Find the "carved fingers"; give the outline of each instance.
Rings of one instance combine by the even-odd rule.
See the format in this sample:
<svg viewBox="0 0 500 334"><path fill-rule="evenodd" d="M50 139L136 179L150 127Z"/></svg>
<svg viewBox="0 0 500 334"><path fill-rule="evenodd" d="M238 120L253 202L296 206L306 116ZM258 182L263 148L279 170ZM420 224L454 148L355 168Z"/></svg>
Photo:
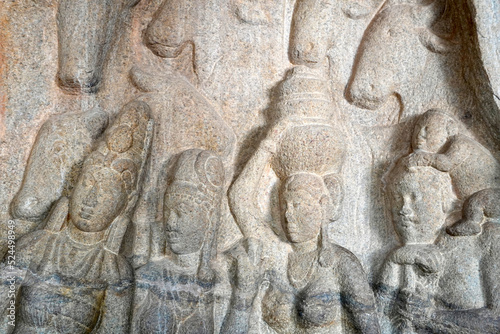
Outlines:
<svg viewBox="0 0 500 334"><path fill-rule="evenodd" d="M436 247L432 245L407 245L409 246L402 247L396 250L391 256L390 261L402 265L415 265L421 270L422 274L438 273L441 270L443 259L442 255Z"/></svg>
<svg viewBox="0 0 500 334"><path fill-rule="evenodd" d="M261 271L262 267L261 265L262 261L262 242L254 238L247 238L232 248L229 252L236 262L236 284L237 290L241 293L248 294L248 297L254 298L258 292L263 276Z"/></svg>
<svg viewBox="0 0 500 334"><path fill-rule="evenodd" d="M433 158L434 154L432 153L431 153L419 151L413 153L408 156L407 163L408 167L425 166L431 166L433 163Z"/></svg>

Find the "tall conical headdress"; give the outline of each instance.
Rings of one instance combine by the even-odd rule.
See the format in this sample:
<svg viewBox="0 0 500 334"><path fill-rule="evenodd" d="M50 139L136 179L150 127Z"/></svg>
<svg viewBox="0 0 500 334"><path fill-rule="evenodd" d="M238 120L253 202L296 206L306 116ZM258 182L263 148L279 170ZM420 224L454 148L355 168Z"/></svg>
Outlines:
<svg viewBox="0 0 500 334"><path fill-rule="evenodd" d="M200 265L198 271L199 279L210 281L214 278L210 265L212 259L216 252L217 246L216 239L220 220L221 202L224 191L224 171L222 160L216 155L213 152L199 149L190 149L180 154L174 166L172 178L165 194L165 199L171 196L187 197L193 199L199 205L205 208L209 214L210 225L206 234L202 249Z"/></svg>

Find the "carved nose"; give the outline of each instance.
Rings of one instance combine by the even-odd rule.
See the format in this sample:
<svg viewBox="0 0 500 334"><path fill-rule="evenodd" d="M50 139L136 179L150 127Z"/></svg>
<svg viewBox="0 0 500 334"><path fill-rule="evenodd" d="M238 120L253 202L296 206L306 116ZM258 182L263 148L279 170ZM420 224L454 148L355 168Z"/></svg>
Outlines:
<svg viewBox="0 0 500 334"><path fill-rule="evenodd" d="M421 139L426 139L427 137L426 127L422 127L419 133L418 138Z"/></svg>
<svg viewBox="0 0 500 334"><path fill-rule="evenodd" d="M177 229L177 222L178 218L175 212L170 212L169 216L166 223L166 227L167 231L176 231Z"/></svg>
<svg viewBox="0 0 500 334"><path fill-rule="evenodd" d="M408 216L412 215L413 211L412 211L411 207L408 202L405 202L399 213L399 215L404 216Z"/></svg>
<svg viewBox="0 0 500 334"><path fill-rule="evenodd" d="M85 198L83 204L89 207L95 207L97 204L97 194L96 187L93 187Z"/></svg>

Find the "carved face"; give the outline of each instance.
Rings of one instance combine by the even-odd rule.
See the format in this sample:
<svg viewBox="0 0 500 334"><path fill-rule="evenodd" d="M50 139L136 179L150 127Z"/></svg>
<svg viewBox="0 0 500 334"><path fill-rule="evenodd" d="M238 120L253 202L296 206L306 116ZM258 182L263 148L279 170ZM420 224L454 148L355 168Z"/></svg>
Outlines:
<svg viewBox="0 0 500 334"><path fill-rule="evenodd" d="M447 198L445 189L449 189L451 194L451 181L448 175L437 171L430 167L423 167L414 172L409 172L392 184L392 211L393 219L397 233L401 238L404 244L419 243L433 243L437 237L441 228L445 221L448 204L452 198Z"/></svg>
<svg viewBox="0 0 500 334"><path fill-rule="evenodd" d="M317 237L320 231L323 218L323 207L317 197L313 196L304 190L295 190L293 191L285 191L283 195L283 208L285 219L285 223L284 230L290 242L297 243L308 241Z"/></svg>
<svg viewBox="0 0 500 334"><path fill-rule="evenodd" d="M102 231L108 228L113 221L126 206L128 197L120 173L110 168L89 166L83 170L74 189L70 204L70 213L73 224L79 229L86 232L95 232Z"/></svg>
<svg viewBox="0 0 500 334"><path fill-rule="evenodd" d="M206 208L194 201L196 200L173 195L168 195L165 201L164 216L166 220L166 240L171 250L176 254L189 254L200 250L203 244L207 230L209 227L209 217Z"/></svg>
<svg viewBox="0 0 500 334"><path fill-rule="evenodd" d="M429 118L418 122L414 130L413 137L413 148L423 150L429 152L438 152L446 143L448 139L448 134L446 129L447 121L442 118Z"/></svg>

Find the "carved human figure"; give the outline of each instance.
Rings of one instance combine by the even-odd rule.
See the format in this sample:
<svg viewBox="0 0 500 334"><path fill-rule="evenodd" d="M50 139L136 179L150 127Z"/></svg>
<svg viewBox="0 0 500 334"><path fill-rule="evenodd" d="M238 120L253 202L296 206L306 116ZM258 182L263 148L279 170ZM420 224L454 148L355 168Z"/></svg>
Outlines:
<svg viewBox="0 0 500 334"><path fill-rule="evenodd" d="M409 167L402 162L391 174L389 185L393 221L397 232L401 239L402 245L388 256L383 266L378 285L378 297L384 314L389 317L396 332L409 333L497 333L499 329L498 294L498 260L500 231L497 224L487 223L483 226L483 234L472 237L452 237L444 232L447 219L453 211L456 200L449 175L432 167Z"/></svg>
<svg viewBox="0 0 500 334"><path fill-rule="evenodd" d="M120 30L123 12L136 4L139 0L106 0L97 2L89 0L76 1L68 0L60 0L58 4L57 18L58 38L58 67L57 80L60 87L65 93L83 95L79 101L72 101L69 107L70 111L50 117L40 128L27 164L22 185L11 204L11 216L16 220L18 229L17 238L37 228L39 223L44 219L54 203L61 195L67 196L73 187L83 162L108 124L108 113L100 108L93 100L101 85L105 62L111 46ZM80 110L81 106L94 105L88 109ZM74 107L78 107L79 111L74 113ZM83 99L88 103L80 103ZM64 108L59 105L58 110Z"/></svg>
<svg viewBox="0 0 500 334"><path fill-rule="evenodd" d="M478 234L481 232L481 225L487 220L498 220L500 217L500 188L489 188L476 192L465 201L462 211L462 219L446 229L448 233L455 236L468 236Z"/></svg>
<svg viewBox="0 0 500 334"><path fill-rule="evenodd" d="M26 168L22 185L11 204L11 212L14 219L25 221L22 225L20 222L17 226L28 225L22 229L18 229L20 236L24 232L28 232L38 225L46 216L57 199L64 195L68 195L75 182L84 159L90 153L97 138L102 134L108 123L108 114L100 110L95 109L90 112L60 115L52 118L45 122L39 131L31 152Z"/></svg>
<svg viewBox="0 0 500 334"><path fill-rule="evenodd" d="M392 173L389 186L393 221L396 232L401 241L402 246L392 252L386 260L381 275L379 285L379 295L385 314L389 316L400 330L404 332L412 329L411 324L406 317L412 316L404 312L405 308L404 302L412 298L420 298L420 303L432 303L431 297L436 291L437 283L441 273L443 264L442 254L434 243L441 232L446 218L453 207L454 194L452 189L449 175L429 167L408 167L402 158ZM398 303L402 304L401 309L393 310L393 298L399 298ZM393 290L396 285L399 290Z"/></svg>
<svg viewBox="0 0 500 334"><path fill-rule="evenodd" d="M331 120L334 107L329 88L329 81L316 71L312 70L305 66L296 66L287 72L285 79L276 88L271 117L272 123L265 138L232 187L232 201L246 200L243 189L241 192L238 188L247 189L242 180L258 178L264 167L269 164L275 175L282 180L294 174L304 172L320 175L340 173L345 153L343 140L344 136L341 128ZM241 220L236 220L245 237L253 237L255 230L260 228L261 223L251 219ZM237 206L233 205L232 210L235 215L245 215L246 208Z"/></svg>
<svg viewBox="0 0 500 334"><path fill-rule="evenodd" d="M144 32L144 43L155 56L166 58L164 70L160 73L155 69L148 69L147 65L134 67L131 71L131 78L136 87L144 93L141 98L151 106L156 125L156 133L152 148L153 159L146 175L146 180L143 193L133 220L136 230L145 232L137 234L132 262L135 268L144 265L150 256L156 256L162 243L158 238L159 233L146 232L160 225L162 213L159 209L166 183L160 172L168 165L173 157L187 149L196 148L212 151L222 159L227 177L225 181L231 180L232 164L236 142L236 135L221 116L217 104L207 98L199 87L199 76L202 72L200 62L204 62L217 53L199 55L203 50L195 45L195 39L199 26L191 23L197 20L197 15L203 15L209 6L202 2L181 0L181 1L164 0L156 11ZM207 31L201 33L206 35ZM156 220L155 224L150 223Z"/></svg>
<svg viewBox="0 0 500 334"><path fill-rule="evenodd" d="M86 159L70 198L62 197L51 214L44 229L33 232L20 239L16 246L15 265L8 256L0 266L2 311L1 333L127 333L129 326L129 312L132 299L132 269L119 252L140 188L142 171L148 155L152 129L148 106L143 103L131 102L122 111L95 150ZM15 301L15 326L9 325L8 308L10 300ZM12 291L11 285L15 285L15 300L8 294Z"/></svg>
<svg viewBox="0 0 500 334"><path fill-rule="evenodd" d="M500 186L500 164L486 148L472 138L460 133L458 122L455 118L442 111L431 109L422 115L418 120L413 132L412 147L414 151L408 158L411 165L420 166L431 166L441 171L450 173L458 198L464 200L474 193L483 189Z"/></svg>
<svg viewBox="0 0 500 334"><path fill-rule="evenodd" d="M254 255L246 257L241 251L233 255L237 263L237 276L229 313L222 328L224 333L246 333L255 331L255 303L261 303L260 307L262 311L260 318L278 333L348 333L352 332L371 333L378 333L379 329L373 294L359 260L348 250L331 242L327 235L327 226L338 218L343 194L342 182L337 173L332 173L322 176L309 172L297 172L285 177L281 187L280 201L282 216L283 230L294 251L288 255L287 273L288 281L283 281L277 277L271 268L258 268L258 260ZM245 232L249 233L249 227L254 228L260 224L266 225L266 219L259 206L258 184L270 159L276 154L276 148L281 132L286 132L286 127L271 129L269 136L263 141L230 190L230 204L236 220ZM259 272L266 271L269 288L265 291L261 286Z"/></svg>
<svg viewBox="0 0 500 334"><path fill-rule="evenodd" d="M224 191L224 171L221 159L212 152L198 149L191 149L180 153L173 168L172 177L167 187L164 200L164 222L166 242L164 252L160 258L153 259L136 271L136 285L132 325L132 333L214 333L214 315L216 275L212 265L216 252L216 240L220 217L221 203Z"/></svg>

